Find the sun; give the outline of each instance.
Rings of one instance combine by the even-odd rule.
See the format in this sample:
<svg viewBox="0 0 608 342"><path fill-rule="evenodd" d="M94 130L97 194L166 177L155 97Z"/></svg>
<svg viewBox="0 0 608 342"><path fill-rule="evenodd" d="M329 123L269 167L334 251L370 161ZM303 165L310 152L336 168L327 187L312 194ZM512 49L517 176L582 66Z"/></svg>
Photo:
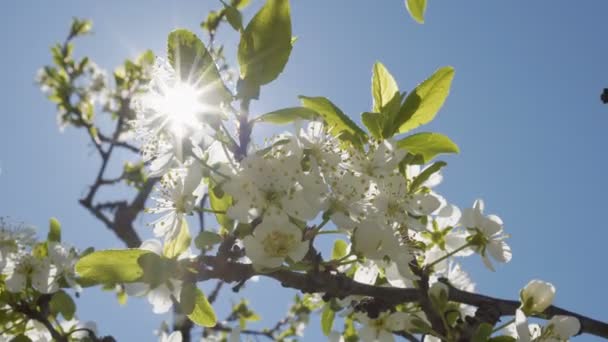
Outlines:
<svg viewBox="0 0 608 342"><path fill-rule="evenodd" d="M167 128L178 136L182 136L190 128L196 128L200 123L200 114L205 111L206 107L201 100L201 91L189 83L178 81L171 86L165 88L159 100L159 113L165 117Z"/></svg>

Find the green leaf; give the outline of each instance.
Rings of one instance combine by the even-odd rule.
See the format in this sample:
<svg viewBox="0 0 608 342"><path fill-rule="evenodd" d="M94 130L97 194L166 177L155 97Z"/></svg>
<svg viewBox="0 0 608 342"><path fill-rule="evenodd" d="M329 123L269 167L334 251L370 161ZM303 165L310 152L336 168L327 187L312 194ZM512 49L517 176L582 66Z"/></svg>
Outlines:
<svg viewBox="0 0 608 342"><path fill-rule="evenodd" d="M177 236L172 240L168 241L165 245L163 249L163 255L170 259L178 257L181 253L188 249L191 243L191 237L187 221L185 218L182 218L179 232Z"/></svg>
<svg viewBox="0 0 608 342"><path fill-rule="evenodd" d="M249 23L242 33L238 49L238 60L240 67L241 78L252 84L260 86L275 80L283 70L288 60L292 47L291 41L292 37L289 0L267 0L265 4Z"/></svg>
<svg viewBox="0 0 608 342"><path fill-rule="evenodd" d="M393 125L393 129L399 133L403 133L418 127L431 121L443 105L449 93L454 74L454 69L449 66L439 69L430 77L417 86L407 97L402 105Z"/></svg>
<svg viewBox="0 0 608 342"><path fill-rule="evenodd" d="M209 198L209 202L211 207L214 211L221 212L225 212L232 206L233 198L227 194L222 190L220 186L213 186L213 184L210 184ZM234 225L234 221L225 214L217 213L215 214L217 222L223 227L223 229L229 232L231 231Z"/></svg>
<svg viewBox="0 0 608 342"><path fill-rule="evenodd" d="M317 116L316 112L310 109L303 107L290 107L267 113L257 117L255 121L277 124L287 124L299 119L306 120L313 120Z"/></svg>
<svg viewBox="0 0 608 342"><path fill-rule="evenodd" d="M516 342L517 340L517 339L511 336L504 335L502 336L496 336L489 339L488 342Z"/></svg>
<svg viewBox="0 0 608 342"><path fill-rule="evenodd" d="M100 284L105 284L128 283L137 281L142 277L143 271L138 262L139 258L144 255L154 253L149 251L140 249L125 249L121 250L104 250L94 252L85 256L78 261L75 267L76 273L85 280Z"/></svg>
<svg viewBox="0 0 608 342"><path fill-rule="evenodd" d="M150 285L150 288L154 288L166 282L170 278L172 271L172 266L168 259L165 259L158 255L154 253L150 253L140 256L137 261L143 271L143 275L141 281L145 283Z"/></svg>
<svg viewBox="0 0 608 342"><path fill-rule="evenodd" d="M200 39L193 33L184 29L178 29L170 33L168 40L168 58L172 66L180 76L181 80L204 89L201 100L208 104L218 105L223 102L230 102L232 99L232 95L225 86L216 67L214 60Z"/></svg>
<svg viewBox="0 0 608 342"><path fill-rule="evenodd" d="M325 336L329 336L332 330L335 316L335 312L331 309L330 305L326 303L323 310L321 318L321 322L322 330Z"/></svg>
<svg viewBox="0 0 608 342"><path fill-rule="evenodd" d="M201 250L214 245L222 241L222 237L218 234L214 232L208 231L201 231L195 239L195 244L197 248L201 249Z"/></svg>
<svg viewBox="0 0 608 342"><path fill-rule="evenodd" d="M425 181L429 179L431 175L437 172L442 168L448 164L442 161L439 161L434 163L422 171L412 182L410 189L411 193L415 192Z"/></svg>
<svg viewBox="0 0 608 342"><path fill-rule="evenodd" d="M50 219L49 230L47 238L48 241L55 242L61 242L61 227L60 222L54 217Z"/></svg>
<svg viewBox="0 0 608 342"><path fill-rule="evenodd" d="M188 315L194 312L195 304L197 297L197 292L198 288L197 288L195 283L187 282L183 284L180 295L179 303L183 314Z"/></svg>
<svg viewBox="0 0 608 342"><path fill-rule="evenodd" d="M376 62L373 67L372 80L372 84L371 88L373 100L373 111L379 113L384 112L386 107L393 99L395 95L399 96L399 88L394 78L382 63Z"/></svg>
<svg viewBox="0 0 608 342"><path fill-rule="evenodd" d="M32 342L32 340L27 336L23 334L18 334L20 335L17 335L10 340L8 341L13 342Z"/></svg>
<svg viewBox="0 0 608 342"><path fill-rule="evenodd" d="M332 260L336 260L344 257L347 255L348 243L343 240L339 240L339 239L334 242L334 243L332 251Z"/></svg>
<svg viewBox="0 0 608 342"><path fill-rule="evenodd" d="M242 16L241 12L235 7L226 5L224 9L225 10L226 18L228 22L235 30L239 32L243 29Z"/></svg>
<svg viewBox="0 0 608 342"><path fill-rule="evenodd" d="M401 140L397 141L397 147L405 149L412 154L421 155L424 163L428 162L433 159L437 155L443 153L458 153L460 152L458 147L451 139L444 135L437 133L431 133L425 132L411 135Z"/></svg>
<svg viewBox="0 0 608 342"><path fill-rule="evenodd" d="M384 120L384 116L379 113L374 113L366 112L361 114L361 118L363 123L367 128L369 132L374 138L378 139L382 139Z"/></svg>
<svg viewBox="0 0 608 342"><path fill-rule="evenodd" d="M353 122L353 121L328 99L323 97L313 97L299 96L303 106L319 114L324 120L331 134L343 140L349 140L356 145L360 145L361 141L366 139L366 133Z"/></svg>
<svg viewBox="0 0 608 342"><path fill-rule="evenodd" d="M207 299L205 295L200 289L196 289L196 296L195 305L193 311L188 316L189 319L196 324L200 326L207 327L212 327L216 325L217 319L213 308Z"/></svg>
<svg viewBox="0 0 608 342"><path fill-rule="evenodd" d="M65 320L71 320L74 316L76 310L76 306L72 298L65 292L62 290L53 294L50 303L50 309L53 314L61 313Z"/></svg>
<svg viewBox="0 0 608 342"><path fill-rule="evenodd" d="M492 333L493 329L493 326L487 323L481 323L474 334L472 338L472 342L487 342Z"/></svg>
<svg viewBox="0 0 608 342"><path fill-rule="evenodd" d="M405 3L407 9L413 19L419 23L422 24L424 23L424 15L426 10L427 2L426 0L406 0Z"/></svg>

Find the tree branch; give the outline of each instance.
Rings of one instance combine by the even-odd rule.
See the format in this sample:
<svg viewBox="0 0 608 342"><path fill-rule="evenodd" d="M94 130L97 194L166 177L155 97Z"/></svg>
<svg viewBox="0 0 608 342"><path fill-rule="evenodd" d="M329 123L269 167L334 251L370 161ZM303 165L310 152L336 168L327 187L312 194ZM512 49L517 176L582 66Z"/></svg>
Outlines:
<svg viewBox="0 0 608 342"><path fill-rule="evenodd" d="M250 264L226 261L214 256L200 256L199 261L199 275L198 280L219 279L229 282L243 282L255 275L259 275L271 278L280 282L282 286L299 290L304 293L327 293L333 296L340 297L351 295L358 295L372 297L396 304L411 302L420 302L422 296L419 289L386 287L368 285L356 282L342 274L334 274L327 272L318 272L302 273L286 270L282 270L266 273L256 272ZM500 316L513 316L520 305L519 301L499 299L479 294L463 291L455 288L448 284L450 301L471 305L479 308L492 306ZM608 339L608 324L552 305L541 315L535 316L541 318L548 318L558 315L565 315L575 317L581 322L581 333L585 333Z"/></svg>

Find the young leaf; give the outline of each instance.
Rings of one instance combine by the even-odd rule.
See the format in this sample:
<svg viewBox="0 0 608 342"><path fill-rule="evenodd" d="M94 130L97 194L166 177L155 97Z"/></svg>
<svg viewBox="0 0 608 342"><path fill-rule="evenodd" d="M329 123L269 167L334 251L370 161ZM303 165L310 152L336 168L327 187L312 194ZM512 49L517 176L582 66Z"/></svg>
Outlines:
<svg viewBox="0 0 608 342"><path fill-rule="evenodd" d="M372 82L372 86L371 88L373 100L373 112L382 113L394 97L395 95L399 96L399 89L397 84L393 77L383 64L379 62L376 62L373 67Z"/></svg>
<svg viewBox="0 0 608 342"><path fill-rule="evenodd" d="M201 231L195 239L195 243L196 247L202 250L208 247L216 244L222 241L222 237L218 234L210 231Z"/></svg>
<svg viewBox="0 0 608 342"><path fill-rule="evenodd" d="M275 111L264 114L256 118L255 121L277 124L287 124L299 119L306 120L313 120L317 116L316 112L310 109L303 107L290 107Z"/></svg>
<svg viewBox="0 0 608 342"><path fill-rule="evenodd" d="M333 247L332 252L332 260L336 260L342 258L347 255L347 251L348 245L344 240L336 240Z"/></svg>
<svg viewBox="0 0 608 342"><path fill-rule="evenodd" d="M85 256L78 261L75 267L76 273L87 281L102 284L131 283L139 280L144 273L138 262L139 258L144 255L153 253L149 251L140 249L123 249L121 250L104 250L91 253Z"/></svg>
<svg viewBox="0 0 608 342"><path fill-rule="evenodd" d="M454 76L454 69L450 66L439 69L430 77L417 86L407 97L401 108L393 124L393 130L399 133L403 133L418 127L431 121L443 105L449 93L452 80Z"/></svg>
<svg viewBox="0 0 608 342"><path fill-rule="evenodd" d="M50 304L50 309L52 313L56 314L61 313L65 320L71 320L73 317L76 310L76 306L72 298L71 298L65 291L61 290L55 293L54 293L51 299Z"/></svg>
<svg viewBox="0 0 608 342"><path fill-rule="evenodd" d="M492 334L493 326L487 323L481 323L474 334L472 338L472 342L487 342L491 335Z"/></svg>
<svg viewBox="0 0 608 342"><path fill-rule="evenodd" d="M459 148L451 139L444 135L437 133L424 132L411 135L401 140L397 141L397 147L402 148L413 154L421 155L424 163L428 162L433 159L437 155L443 153L459 153Z"/></svg>
<svg viewBox="0 0 608 342"><path fill-rule="evenodd" d="M47 235L47 240L53 242L61 242L61 226L59 221L55 218L51 218L50 220L48 236Z"/></svg>
<svg viewBox="0 0 608 342"><path fill-rule="evenodd" d="M223 102L230 102L232 98L231 94L225 86L216 67L214 60L200 39L193 33L185 29L178 29L170 33L168 40L168 58L170 63L179 75L183 82L187 82L199 88L206 89L203 93L204 99L200 99L209 104L218 105Z"/></svg>
<svg viewBox="0 0 608 342"><path fill-rule="evenodd" d="M229 24L238 32L240 32L243 28L242 19L242 15L240 11L235 7L233 6L225 5L224 10L225 10L226 18Z"/></svg>
<svg viewBox="0 0 608 342"><path fill-rule="evenodd" d="M448 164L442 161L439 161L434 163L425 169L413 180L411 185L410 188L410 192L413 192L412 193L418 189L425 181L429 179L431 175L437 172L442 168Z"/></svg>
<svg viewBox="0 0 608 342"><path fill-rule="evenodd" d="M175 258L183 252L188 249L191 243L191 237L187 221L186 219L182 219L180 230L177 236L172 240L168 241L165 245L163 249L163 255L169 258Z"/></svg>
<svg viewBox="0 0 608 342"><path fill-rule="evenodd" d="M426 9L427 4L427 0L406 0L405 3L407 9L413 19L419 23L422 24L424 23L424 16Z"/></svg>
<svg viewBox="0 0 608 342"><path fill-rule="evenodd" d="M207 299L205 295L201 290L197 288L196 291L196 297L194 309L191 313L187 315L189 319L196 324L200 326L207 327L212 327L216 325L217 319L213 308Z"/></svg>
<svg viewBox="0 0 608 342"><path fill-rule="evenodd" d="M319 114L324 120L332 135L342 138L343 140L345 135L348 139L353 139L355 144L359 141L366 139L366 133L353 122L353 121L328 99L323 97L313 97L299 96L303 106Z"/></svg>
<svg viewBox="0 0 608 342"><path fill-rule="evenodd" d="M501 336L496 336L489 339L488 342L516 342L517 340L517 339L511 336L503 335Z"/></svg>
<svg viewBox="0 0 608 342"><path fill-rule="evenodd" d="M328 303L326 303L323 310L321 318L322 333L323 332L325 336L329 336L332 330L335 316L335 312L333 311Z"/></svg>
<svg viewBox="0 0 608 342"><path fill-rule="evenodd" d="M361 114L361 118L363 123L367 128L369 132L374 138L378 139L382 139L384 120L384 116L380 113L374 113L366 112Z"/></svg>
<svg viewBox="0 0 608 342"><path fill-rule="evenodd" d="M193 313L196 302L197 296L197 292L198 288L197 288L195 283L189 282L185 282L182 287L180 294L179 304L180 304L183 314L188 315Z"/></svg>
<svg viewBox="0 0 608 342"><path fill-rule="evenodd" d="M232 204L232 197L222 191L220 187L209 183L211 191L209 191L209 199L210 205L212 209L218 212L225 212ZM232 230L234 223L235 222L226 215L227 214L216 213L216 220L225 230L230 231Z"/></svg>
<svg viewBox="0 0 608 342"><path fill-rule="evenodd" d="M288 0L267 0L265 4L249 23L242 33L238 48L238 60L240 67L241 78L246 80L250 83L260 86L275 80L283 70L288 60L292 47L291 41L292 37L291 29L290 6Z"/></svg>
<svg viewBox="0 0 608 342"><path fill-rule="evenodd" d="M154 288L166 282L170 278L172 271L172 266L168 261L168 259L163 259L161 256L154 253L151 253L140 256L137 261L143 271L143 275L140 280L140 281L150 285L150 288Z"/></svg>

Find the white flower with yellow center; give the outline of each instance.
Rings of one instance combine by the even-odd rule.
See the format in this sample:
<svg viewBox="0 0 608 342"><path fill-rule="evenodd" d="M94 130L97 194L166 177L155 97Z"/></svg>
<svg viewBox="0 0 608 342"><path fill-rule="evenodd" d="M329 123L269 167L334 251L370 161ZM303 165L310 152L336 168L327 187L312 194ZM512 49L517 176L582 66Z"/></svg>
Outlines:
<svg viewBox="0 0 608 342"><path fill-rule="evenodd" d="M356 313L355 318L363 325L359 332L360 339L364 342L391 342L395 341L393 334L393 331L402 331L412 327L411 322L411 316L403 312L397 312L391 313L383 312L376 318L370 318L364 313Z"/></svg>
<svg viewBox="0 0 608 342"><path fill-rule="evenodd" d="M264 215L263 221L259 225L255 227L253 234L245 237L243 241L247 257L251 260L255 268L264 269L276 268L280 266L288 259L293 262L298 262L304 257L309 248L309 241L302 241L302 231L282 215L271 215Z"/></svg>
<svg viewBox="0 0 608 342"><path fill-rule="evenodd" d="M503 232L503 222L497 215L484 215L484 203L481 199L474 202L473 208L465 209L462 214L461 223L468 231L470 235L467 239L474 250L481 255L484 263L487 268L493 271L495 270L490 260L488 255L491 255L495 260L505 263L510 261L512 257L511 249L504 240L510 236Z"/></svg>
<svg viewBox="0 0 608 342"><path fill-rule="evenodd" d="M407 152L406 150L397 148L391 139L387 139L376 145L371 147L369 151L365 154L361 153L353 153L349 161L353 170L372 178L378 178L390 175L395 171L399 163L406 156Z"/></svg>
<svg viewBox="0 0 608 342"><path fill-rule="evenodd" d="M147 283L131 283L125 284L125 289L128 295L138 297L146 295L149 303L152 304L154 313L159 314L166 313L173 305L173 298L179 301L182 287L182 281L178 279L170 278L164 282L153 288ZM148 250L158 255L162 255L162 246L160 241L153 239L144 241L141 245L139 249ZM190 258L192 254L189 248L176 258L179 260Z"/></svg>
<svg viewBox="0 0 608 342"><path fill-rule="evenodd" d="M195 161L184 169L175 169L165 175L161 180L161 185L154 199L156 203L155 207L146 209L147 212L164 215L151 223L154 227L154 234L158 237L164 237L165 241L173 240L178 234L186 215L191 215L195 207L199 204L202 197L206 190L206 187L202 180L203 175L201 166Z"/></svg>
<svg viewBox="0 0 608 342"><path fill-rule="evenodd" d="M251 154L245 158L234 176L223 185L223 190L234 198L235 204L227 210L227 215L235 220L248 223L268 211L278 212L305 221L312 219L318 214L322 206L322 200L327 187L323 184L320 175L313 172L303 172L301 163L302 157L298 151L290 151L294 144L285 144L280 148L274 149L265 155Z"/></svg>
<svg viewBox="0 0 608 342"><path fill-rule="evenodd" d="M515 330L510 325L510 329L506 329L509 334L514 337L520 342L567 342L573 336L579 333L581 328L580 322L576 317L557 315L552 317L544 327L537 324L529 324L526 316L523 311L518 309L515 316Z"/></svg>
<svg viewBox="0 0 608 342"><path fill-rule="evenodd" d="M5 283L7 291L15 293L23 291L26 287L28 278L30 279L32 287L39 292L47 294L55 292L59 289L59 285L57 281L57 268L53 265L51 265L48 258L40 259L26 253L19 258L10 260L5 268L4 273L6 276Z"/></svg>

